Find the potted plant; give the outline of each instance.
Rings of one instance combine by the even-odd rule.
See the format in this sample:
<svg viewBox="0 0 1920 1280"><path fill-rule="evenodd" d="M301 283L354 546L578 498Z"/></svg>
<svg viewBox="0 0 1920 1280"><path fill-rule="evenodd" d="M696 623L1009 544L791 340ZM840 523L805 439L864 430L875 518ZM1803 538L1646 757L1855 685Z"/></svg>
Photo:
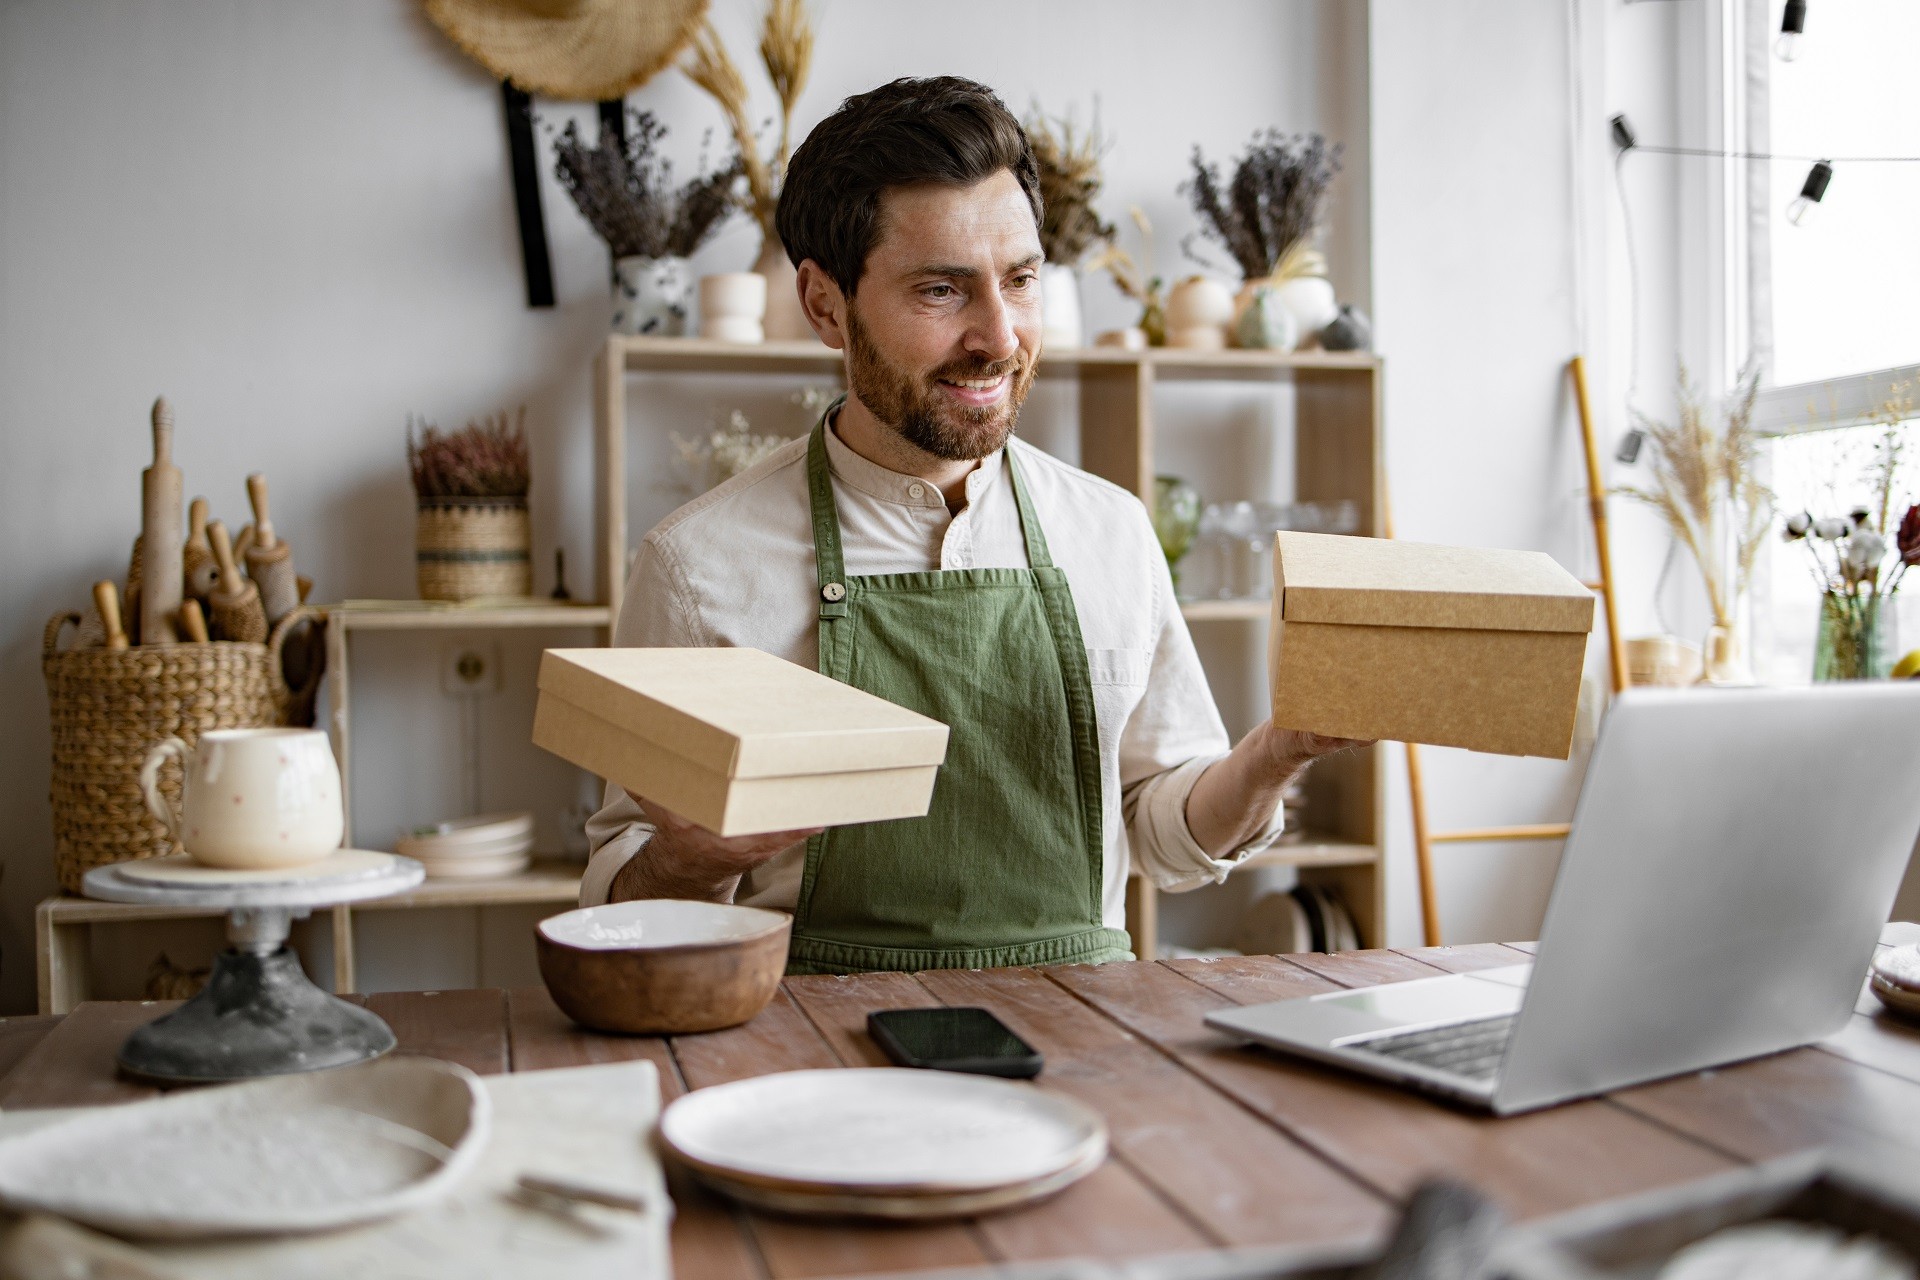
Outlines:
<svg viewBox="0 0 1920 1280"><path fill-rule="evenodd" d="M1245 154L1235 161L1231 180L1223 183L1217 167L1207 163L1199 147L1193 149L1191 178L1180 187L1201 219L1201 233L1223 245L1239 267L1244 283L1236 301L1235 335L1243 345L1284 348L1317 333L1338 315L1334 291L1324 276L1325 260L1312 243L1319 227L1330 183L1340 168L1341 147L1316 134L1292 137L1271 129L1254 135ZM1295 334L1289 339L1280 308L1292 317Z"/></svg>
<svg viewBox="0 0 1920 1280"><path fill-rule="evenodd" d="M739 160L676 187L670 162L657 154L666 130L649 111L630 112L624 138L605 130L593 146L587 145L571 121L555 142L557 178L613 256L614 331L675 337L684 333L692 280L687 259L716 232L734 210L733 189L742 171Z"/></svg>
<svg viewBox="0 0 1920 1280"><path fill-rule="evenodd" d="M461 600L495 596L526 597L532 594L529 514L530 467L523 408L511 425L504 412L448 434L424 423L417 441L413 421L408 423L408 459L417 502L416 548L418 589L422 599Z"/></svg>
<svg viewBox="0 0 1920 1280"><path fill-rule="evenodd" d="M1043 213L1039 233L1046 261L1040 272L1043 306L1043 341L1046 346L1077 347L1086 344L1079 292L1079 266L1093 246L1112 240L1113 226L1101 222L1092 205L1102 186L1099 164L1107 145L1096 124L1081 132L1070 118L1051 120L1036 112L1025 126L1037 165Z"/></svg>
<svg viewBox="0 0 1920 1280"><path fill-rule="evenodd" d="M1797 512L1785 517L1783 534L1787 541L1803 543L1812 559L1814 577L1822 592L1813 674L1814 681L1884 678L1890 674L1896 651L1893 599L1909 567L1920 563L1920 503L1907 505L1903 516L1894 495L1903 446L1902 425L1913 416L1914 399L1907 385L1900 384L1875 416L1885 426L1867 470L1872 502L1854 507L1844 516Z"/></svg>

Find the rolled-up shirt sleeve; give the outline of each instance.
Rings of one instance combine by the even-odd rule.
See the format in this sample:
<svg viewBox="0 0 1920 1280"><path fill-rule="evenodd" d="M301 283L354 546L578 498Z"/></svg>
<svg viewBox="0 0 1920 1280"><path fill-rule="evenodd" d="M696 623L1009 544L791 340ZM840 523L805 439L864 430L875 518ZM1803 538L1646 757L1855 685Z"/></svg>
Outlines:
<svg viewBox="0 0 1920 1280"><path fill-rule="evenodd" d="M1229 752L1230 743L1173 590L1164 560L1156 566L1155 613L1157 631L1145 694L1124 727L1119 747L1123 815L1134 868L1160 889L1177 892L1223 881L1240 861L1273 845L1284 829L1284 810L1278 806L1266 825L1246 842L1216 858L1194 840L1186 819L1187 798L1203 772Z"/></svg>
<svg viewBox="0 0 1920 1280"><path fill-rule="evenodd" d="M683 575L652 538L641 541L612 640L615 647L687 647L702 644ZM645 846L655 830L623 788L608 783L602 808L588 820L585 828L591 855L581 881L579 904L587 907L607 902L614 879Z"/></svg>

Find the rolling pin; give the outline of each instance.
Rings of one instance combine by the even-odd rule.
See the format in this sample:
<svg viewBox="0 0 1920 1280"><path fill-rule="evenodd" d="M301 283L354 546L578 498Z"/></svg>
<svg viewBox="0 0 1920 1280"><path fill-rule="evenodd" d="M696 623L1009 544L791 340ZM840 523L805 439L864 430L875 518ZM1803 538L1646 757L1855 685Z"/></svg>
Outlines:
<svg viewBox="0 0 1920 1280"><path fill-rule="evenodd" d="M209 506L205 497L195 497L190 504L188 520L189 533L183 549L184 587L186 596L202 601L206 600L212 592L218 572L206 534L206 526L209 516Z"/></svg>
<svg viewBox="0 0 1920 1280"><path fill-rule="evenodd" d="M182 602L180 611L181 629L182 634L187 641L193 643L208 643L211 639L205 615L198 600L190 596Z"/></svg>
<svg viewBox="0 0 1920 1280"><path fill-rule="evenodd" d="M300 600L290 547L277 537L270 518L267 484L264 474L256 473L247 476L247 485L254 515L254 539L244 552L249 576L257 586L264 612L270 626L299 606Z"/></svg>
<svg viewBox="0 0 1920 1280"><path fill-rule="evenodd" d="M97 611L104 634L103 647L109 650L126 650L129 646L129 640L123 628L118 590L111 580L102 580L94 584L93 593Z"/></svg>
<svg viewBox="0 0 1920 1280"><path fill-rule="evenodd" d="M263 643L268 637L268 627L255 584L243 576L234 562L231 541L223 523L215 519L208 524L208 535L219 570L219 580L209 600L212 624L223 640Z"/></svg>
<svg viewBox="0 0 1920 1280"><path fill-rule="evenodd" d="M174 641L174 628L183 593L182 475L171 459L174 425L171 410L164 397L155 400L152 411L154 463L143 472L143 516L139 614L141 642L145 644L167 645Z"/></svg>

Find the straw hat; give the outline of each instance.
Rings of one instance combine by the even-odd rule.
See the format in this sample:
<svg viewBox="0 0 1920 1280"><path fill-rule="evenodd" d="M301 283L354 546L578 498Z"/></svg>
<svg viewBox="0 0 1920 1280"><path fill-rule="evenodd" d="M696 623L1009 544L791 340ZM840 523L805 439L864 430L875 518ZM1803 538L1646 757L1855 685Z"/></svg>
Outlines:
<svg viewBox="0 0 1920 1280"><path fill-rule="evenodd" d="M426 15L458 46L488 70L525 91L566 100L601 101L622 97L669 65L685 47L705 14L708 0L425 0Z"/></svg>

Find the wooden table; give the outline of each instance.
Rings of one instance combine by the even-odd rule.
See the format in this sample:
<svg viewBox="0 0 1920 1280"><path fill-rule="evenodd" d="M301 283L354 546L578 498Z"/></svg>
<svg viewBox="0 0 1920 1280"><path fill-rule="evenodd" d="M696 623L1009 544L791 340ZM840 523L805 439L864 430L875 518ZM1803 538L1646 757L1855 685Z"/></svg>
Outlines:
<svg viewBox="0 0 1920 1280"><path fill-rule="evenodd" d="M1025 1210L953 1224L899 1227L809 1223L739 1211L694 1187L677 1182L673 1253L680 1280L824 1276L1078 1256L1113 1258L1238 1247L1349 1242L1379 1232L1422 1178L1445 1172L1471 1181L1520 1219L1698 1177L1812 1146L1872 1139L1920 1147L1920 1032L1881 1018L1867 994L1847 1029L1827 1044L1502 1121L1473 1116L1401 1091L1236 1046L1200 1023L1206 1010L1334 989L1523 962L1529 944L1076 967L791 978L773 1004L746 1027L675 1039L605 1037L573 1028L540 988L372 995L363 999L392 1024L403 1050L440 1056L486 1074L645 1058L658 1064L668 1093L786 1069L884 1064L862 1029L869 1010L940 1003L985 1005L1031 1041L1048 1059L1040 1084L1096 1106L1112 1125L1112 1156L1100 1171L1051 1201ZM139 1099L151 1091L114 1077L111 1056L128 1030L170 1006L130 1002L84 1004L68 1016L0 1019L0 1108L93 1104Z"/></svg>

